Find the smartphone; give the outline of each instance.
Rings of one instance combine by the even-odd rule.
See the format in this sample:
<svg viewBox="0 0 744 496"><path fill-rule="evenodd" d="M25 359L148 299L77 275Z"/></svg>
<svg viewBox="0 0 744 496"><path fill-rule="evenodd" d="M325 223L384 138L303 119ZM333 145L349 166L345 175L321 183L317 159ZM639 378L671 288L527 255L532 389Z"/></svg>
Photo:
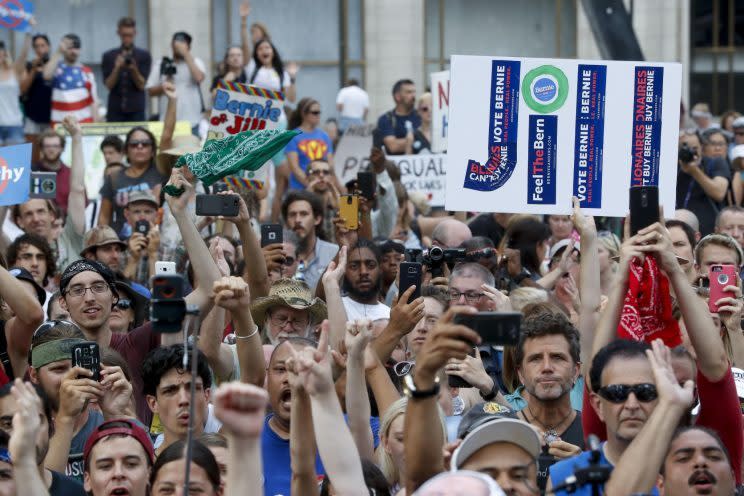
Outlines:
<svg viewBox="0 0 744 496"><path fill-rule="evenodd" d="M510 346L514 346L518 345L522 313L518 312L481 312L474 314L457 314L454 318L454 323L464 325L472 329L480 335L482 339L482 344L502 346L506 345Z"/></svg>
<svg viewBox="0 0 744 496"><path fill-rule="evenodd" d="M72 367L78 366L92 371L94 375L90 378L95 381L100 381L100 368L101 370L99 345L95 342L86 342L73 345L71 349L72 357Z"/></svg>
<svg viewBox="0 0 744 496"><path fill-rule="evenodd" d="M139 220L135 222L134 231L135 233L139 233L143 235L143 236L147 236L147 235L149 231L149 222L146 220Z"/></svg>
<svg viewBox="0 0 744 496"><path fill-rule="evenodd" d="M240 199L238 195L216 195L200 194L196 196L196 214L200 216L218 216L233 217L238 215L239 211Z"/></svg>
<svg viewBox="0 0 744 496"><path fill-rule="evenodd" d="M633 236L643 229L659 221L659 192L657 186L641 186L630 188L629 197L630 220L631 228L631 236Z"/></svg>
<svg viewBox="0 0 744 496"><path fill-rule="evenodd" d="M369 200L373 200L376 190L377 186L376 181L376 176L374 172L358 172L357 177L357 187L361 192L361 196Z"/></svg>
<svg viewBox="0 0 744 496"><path fill-rule="evenodd" d="M339 215L344 221L346 229L355 230L359 228L359 197L356 195L341 195L339 203Z"/></svg>
<svg viewBox="0 0 744 496"><path fill-rule="evenodd" d="M719 299L726 297L735 297L734 293L729 291L723 291L726 286L737 284L736 269L735 265L712 265L709 270L709 278L710 294L708 304L709 309L711 313L718 313L719 309L718 305L716 304Z"/></svg>
<svg viewBox="0 0 744 496"><path fill-rule="evenodd" d="M57 172L31 172L30 179L31 188L29 198L55 199L57 191Z"/></svg>
<svg viewBox="0 0 744 496"><path fill-rule="evenodd" d="M456 375L448 375L448 383L449 387L465 388L469 388L473 386L468 382L468 381L461 377ZM474 346L468 354L471 356L475 356L475 349Z"/></svg>
<svg viewBox="0 0 744 496"><path fill-rule="evenodd" d="M409 300L409 302L421 297L422 273L422 264L415 262L401 262L399 268L399 290L398 294L401 295L412 286L415 285L416 287Z"/></svg>
<svg viewBox="0 0 744 496"><path fill-rule="evenodd" d="M155 266L155 274L176 274L176 263L167 261L156 261Z"/></svg>
<svg viewBox="0 0 744 496"><path fill-rule="evenodd" d="M182 299L184 296L184 279L182 275L178 274L158 274L152 277L152 285L151 300L169 300Z"/></svg>
<svg viewBox="0 0 744 496"><path fill-rule="evenodd" d="M265 224L261 226L261 246L262 248L268 245L280 243L283 243L283 227L279 224Z"/></svg>
<svg viewBox="0 0 744 496"><path fill-rule="evenodd" d="M154 332L163 333L175 333L182 331L182 324L186 314L186 308L184 296L184 277L180 274L157 274L151 278L152 296L150 308L150 318Z"/></svg>

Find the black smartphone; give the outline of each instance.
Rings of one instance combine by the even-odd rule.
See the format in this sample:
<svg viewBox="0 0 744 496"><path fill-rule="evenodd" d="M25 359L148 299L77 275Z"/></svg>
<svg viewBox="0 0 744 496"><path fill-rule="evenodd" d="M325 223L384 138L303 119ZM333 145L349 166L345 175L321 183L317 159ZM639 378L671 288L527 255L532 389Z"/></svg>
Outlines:
<svg viewBox="0 0 744 496"><path fill-rule="evenodd" d="M134 231L134 232L142 234L143 236L147 236L147 235L149 231L149 222L146 220L139 220L135 222Z"/></svg>
<svg viewBox="0 0 744 496"><path fill-rule="evenodd" d="M409 299L409 302L421 297L422 273L422 264L417 262L401 262L399 268L399 290L398 294L402 296L404 292L415 284L416 288Z"/></svg>
<svg viewBox="0 0 744 496"><path fill-rule="evenodd" d="M200 216L218 216L233 217L238 215L239 211L239 203L240 199L238 195L216 195L200 194L196 196L196 214Z"/></svg>
<svg viewBox="0 0 744 496"><path fill-rule="evenodd" d="M261 248L272 244L283 243L283 227L279 224L263 224L261 227Z"/></svg>
<svg viewBox="0 0 744 496"><path fill-rule="evenodd" d="M31 188L30 191L30 198L55 199L57 191L57 172L31 172L30 179Z"/></svg>
<svg viewBox="0 0 744 496"><path fill-rule="evenodd" d="M71 349L72 357L72 367L78 366L92 371L93 375L91 379L95 381L100 381L100 368L101 370L99 345L95 342L86 342L73 345Z"/></svg>
<svg viewBox="0 0 744 496"><path fill-rule="evenodd" d="M377 187L376 180L376 176L374 172L357 172L357 188L361 191L361 196L369 200L373 200L375 192Z"/></svg>
<svg viewBox="0 0 744 496"><path fill-rule="evenodd" d="M511 346L515 346L518 344L522 313L518 312L480 312L475 314L457 314L454 318L454 323L464 325L475 331L481 336L483 344L502 346L506 345Z"/></svg>
<svg viewBox="0 0 744 496"><path fill-rule="evenodd" d="M629 197L629 201L631 236L637 234L640 230L653 224L659 221L659 192L657 186L639 186L630 188Z"/></svg>
<svg viewBox="0 0 744 496"><path fill-rule="evenodd" d="M461 377L456 375L448 375L448 383L449 387L465 388L469 388L473 386L468 382L468 381ZM474 346L468 354L471 356L475 356L475 349Z"/></svg>

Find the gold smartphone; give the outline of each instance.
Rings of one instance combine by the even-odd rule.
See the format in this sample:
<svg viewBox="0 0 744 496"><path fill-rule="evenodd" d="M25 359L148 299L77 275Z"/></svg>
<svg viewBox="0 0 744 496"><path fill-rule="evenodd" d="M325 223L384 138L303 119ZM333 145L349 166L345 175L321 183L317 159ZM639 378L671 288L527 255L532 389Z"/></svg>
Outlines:
<svg viewBox="0 0 744 496"><path fill-rule="evenodd" d="M339 205L339 215L341 219L343 219L345 227L350 230L357 230L359 227L359 197L356 195L341 195Z"/></svg>

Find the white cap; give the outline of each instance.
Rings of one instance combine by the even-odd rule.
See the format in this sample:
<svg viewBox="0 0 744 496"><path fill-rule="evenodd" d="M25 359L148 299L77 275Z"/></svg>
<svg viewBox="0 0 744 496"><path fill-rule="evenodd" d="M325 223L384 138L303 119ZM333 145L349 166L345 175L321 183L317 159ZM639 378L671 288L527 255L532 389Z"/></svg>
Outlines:
<svg viewBox="0 0 744 496"><path fill-rule="evenodd" d="M525 422L516 419L506 418L496 418L477 427L468 434L453 455L451 465L451 470L458 470L466 460L483 447L499 442L504 442L514 444L522 448L534 458L538 456L541 450L541 445L539 436L535 429Z"/></svg>
<svg viewBox="0 0 744 496"><path fill-rule="evenodd" d="M733 129L742 128L744 127L744 117L737 117L732 123L732 127Z"/></svg>
<svg viewBox="0 0 744 496"><path fill-rule="evenodd" d="M551 259L556 255L558 251L568 246L572 239L570 238L567 238L560 240L555 243L551 246L549 251L548 258ZM574 242L574 250L580 251L580 242Z"/></svg>
<svg viewBox="0 0 744 496"><path fill-rule="evenodd" d="M733 147L731 153L731 159L732 161L738 158L744 158L744 144L740 144Z"/></svg>

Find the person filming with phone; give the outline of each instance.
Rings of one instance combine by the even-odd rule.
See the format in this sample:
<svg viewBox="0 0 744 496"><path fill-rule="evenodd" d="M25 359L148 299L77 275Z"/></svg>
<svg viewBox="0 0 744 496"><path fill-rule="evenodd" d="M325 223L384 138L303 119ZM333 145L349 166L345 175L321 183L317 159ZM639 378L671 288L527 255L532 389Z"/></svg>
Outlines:
<svg viewBox="0 0 744 496"><path fill-rule="evenodd" d="M702 144L700 136L695 131L680 131L676 199L676 209L688 209L697 215L700 222L700 231L704 236L714 231L716 216L723 206L724 201L731 177L730 169L725 159L706 157L702 155Z"/></svg>
<svg viewBox="0 0 744 496"><path fill-rule="evenodd" d="M156 223L158 210L158 204L153 195L148 190L141 190L130 193L128 203L124 211L124 216L127 222L127 227L132 230L128 241L127 258L124 271L125 277L141 284L146 285L155 272L154 268L160 244L160 238L159 227Z"/></svg>

